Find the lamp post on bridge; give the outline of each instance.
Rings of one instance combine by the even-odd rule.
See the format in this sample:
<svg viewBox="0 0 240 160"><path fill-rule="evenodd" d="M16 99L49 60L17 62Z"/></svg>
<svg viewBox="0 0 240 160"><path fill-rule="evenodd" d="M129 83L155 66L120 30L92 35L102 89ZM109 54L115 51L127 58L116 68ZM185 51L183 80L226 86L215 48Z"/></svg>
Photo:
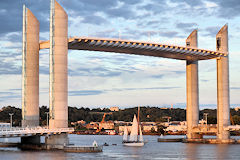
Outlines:
<svg viewBox="0 0 240 160"><path fill-rule="evenodd" d="M10 117L10 128L12 128L12 116L15 114L13 113L9 113Z"/></svg>
<svg viewBox="0 0 240 160"><path fill-rule="evenodd" d="M49 118L49 112L45 112L46 115L47 113L47 128L49 128L48 120Z"/></svg>

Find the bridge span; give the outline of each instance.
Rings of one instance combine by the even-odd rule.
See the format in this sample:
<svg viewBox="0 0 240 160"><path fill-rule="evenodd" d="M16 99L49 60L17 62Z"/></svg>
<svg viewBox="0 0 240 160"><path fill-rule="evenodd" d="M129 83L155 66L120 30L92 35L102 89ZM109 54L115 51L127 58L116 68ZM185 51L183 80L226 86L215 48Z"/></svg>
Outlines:
<svg viewBox="0 0 240 160"><path fill-rule="evenodd" d="M168 58L182 60L192 60L190 61L204 60L227 56L227 53L216 51L212 51L204 49L200 49L195 47L185 46L170 45L164 44L141 41L127 40L108 38L83 37L74 37L68 39L68 49L75 50L82 50L99 51L110 52L130 54L150 56ZM46 49L50 48L50 41L40 41L40 49Z"/></svg>

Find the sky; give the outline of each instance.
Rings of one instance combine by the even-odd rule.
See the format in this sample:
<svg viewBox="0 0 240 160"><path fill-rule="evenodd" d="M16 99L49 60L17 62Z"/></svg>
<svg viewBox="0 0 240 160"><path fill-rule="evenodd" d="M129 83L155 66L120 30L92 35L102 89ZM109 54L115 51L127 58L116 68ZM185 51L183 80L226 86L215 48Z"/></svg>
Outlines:
<svg viewBox="0 0 240 160"><path fill-rule="evenodd" d="M85 36L94 37L113 38L144 41L166 44L172 44L184 46L186 38L194 29L198 29L198 47L205 49L215 50L216 43L215 37L218 31L227 23L229 28L229 50L230 72L230 102L232 106L240 106L240 53L239 49L240 43L240 0L234 0L127 0L57 0L67 12L69 21L68 28L69 37L77 36L78 37ZM121 108L146 105L150 106L169 107L172 103L174 107L180 107L185 108L186 104L186 62L182 60L177 60L162 58L132 55L104 52L68 50L68 91L68 103L70 106L85 107L103 107L118 106ZM25 4L35 15L40 23L40 40L49 40L49 20L50 0L0 0L0 7L0 107L11 105L21 108L21 78L22 56L22 5ZM199 101L201 108L216 108L217 97L216 60L199 61ZM49 50L45 49L40 51L40 105L49 105Z"/></svg>

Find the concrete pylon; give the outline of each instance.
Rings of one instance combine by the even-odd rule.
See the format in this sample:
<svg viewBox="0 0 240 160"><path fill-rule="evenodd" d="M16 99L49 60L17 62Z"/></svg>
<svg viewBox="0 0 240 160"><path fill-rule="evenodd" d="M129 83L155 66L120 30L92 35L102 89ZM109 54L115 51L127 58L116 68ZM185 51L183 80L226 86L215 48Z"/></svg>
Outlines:
<svg viewBox="0 0 240 160"><path fill-rule="evenodd" d="M50 27L50 99L50 117L49 128L68 128L68 72L67 68L68 64L68 17L66 13L62 7L55 0L51 0Z"/></svg>
<svg viewBox="0 0 240 160"><path fill-rule="evenodd" d="M221 57L217 59L217 124L217 138L222 141L228 141L230 137L229 131L225 131L224 128L230 125L230 115L229 100L230 102L229 93L229 62L228 55L225 57ZM217 51L225 53L229 54L228 53L228 25L226 25L221 28L221 30L217 33L216 38L216 45Z"/></svg>
<svg viewBox="0 0 240 160"><path fill-rule="evenodd" d="M23 42L22 49L22 127L25 127L30 126L30 127L39 125L39 23L38 21L31 11L24 5L23 8L23 29L22 44ZM29 137L22 137L21 139L21 143L26 144L40 144L40 136L31 136Z"/></svg>
<svg viewBox="0 0 240 160"><path fill-rule="evenodd" d="M51 0L50 3L50 49L50 91L49 104L50 114L49 127L50 129L55 128L68 128L68 68L67 70L68 64L68 17L66 13L62 7L55 0ZM52 135L45 138L45 143L52 145L60 145L60 147L67 145L69 141L67 134L62 134L58 135Z"/></svg>
<svg viewBox="0 0 240 160"><path fill-rule="evenodd" d="M39 124L39 23L38 21L31 11L23 5L23 34L22 38L23 43L22 48L22 127L31 126L38 126Z"/></svg>
<svg viewBox="0 0 240 160"><path fill-rule="evenodd" d="M198 134L194 133L193 133L192 129L193 127L198 125L199 121L199 98L198 79L198 61L186 61L186 76L187 100L187 139L191 139L202 138L202 136ZM188 47L197 48L198 45L197 30L194 30L189 36L186 40L186 46Z"/></svg>

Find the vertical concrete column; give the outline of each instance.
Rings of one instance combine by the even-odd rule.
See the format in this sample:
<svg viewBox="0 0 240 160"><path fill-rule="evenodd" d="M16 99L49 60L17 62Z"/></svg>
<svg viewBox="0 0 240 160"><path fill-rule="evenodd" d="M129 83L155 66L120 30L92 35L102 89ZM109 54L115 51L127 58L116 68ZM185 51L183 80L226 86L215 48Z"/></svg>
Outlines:
<svg viewBox="0 0 240 160"><path fill-rule="evenodd" d="M199 121L199 98L198 79L198 61L187 61L186 64L186 76L187 100L187 138L190 139L198 138L202 138L199 134L193 133L192 129L193 127L198 125ZM186 41L186 46L189 47L197 48L198 44L197 35L197 30L194 30L189 36Z"/></svg>
<svg viewBox="0 0 240 160"><path fill-rule="evenodd" d="M224 127L226 127L231 124L230 123L230 116L229 101L230 101L229 94L229 63L228 56L224 57L219 57L217 60L217 124L217 130L218 128L217 137L218 139L223 141L225 140L229 140L230 136L229 131L224 131ZM216 45L217 51L223 52L228 54L228 27L226 24L225 26L221 28L221 29L216 36Z"/></svg>
<svg viewBox="0 0 240 160"><path fill-rule="evenodd" d="M30 126L38 126L39 124L39 23L38 21L31 11L23 5L23 31L22 60L22 125L23 127Z"/></svg>
<svg viewBox="0 0 240 160"><path fill-rule="evenodd" d="M50 23L50 99L50 117L49 128L64 128L68 127L68 69L67 71L68 63L68 17L66 13L62 7L55 0L51 0Z"/></svg>

